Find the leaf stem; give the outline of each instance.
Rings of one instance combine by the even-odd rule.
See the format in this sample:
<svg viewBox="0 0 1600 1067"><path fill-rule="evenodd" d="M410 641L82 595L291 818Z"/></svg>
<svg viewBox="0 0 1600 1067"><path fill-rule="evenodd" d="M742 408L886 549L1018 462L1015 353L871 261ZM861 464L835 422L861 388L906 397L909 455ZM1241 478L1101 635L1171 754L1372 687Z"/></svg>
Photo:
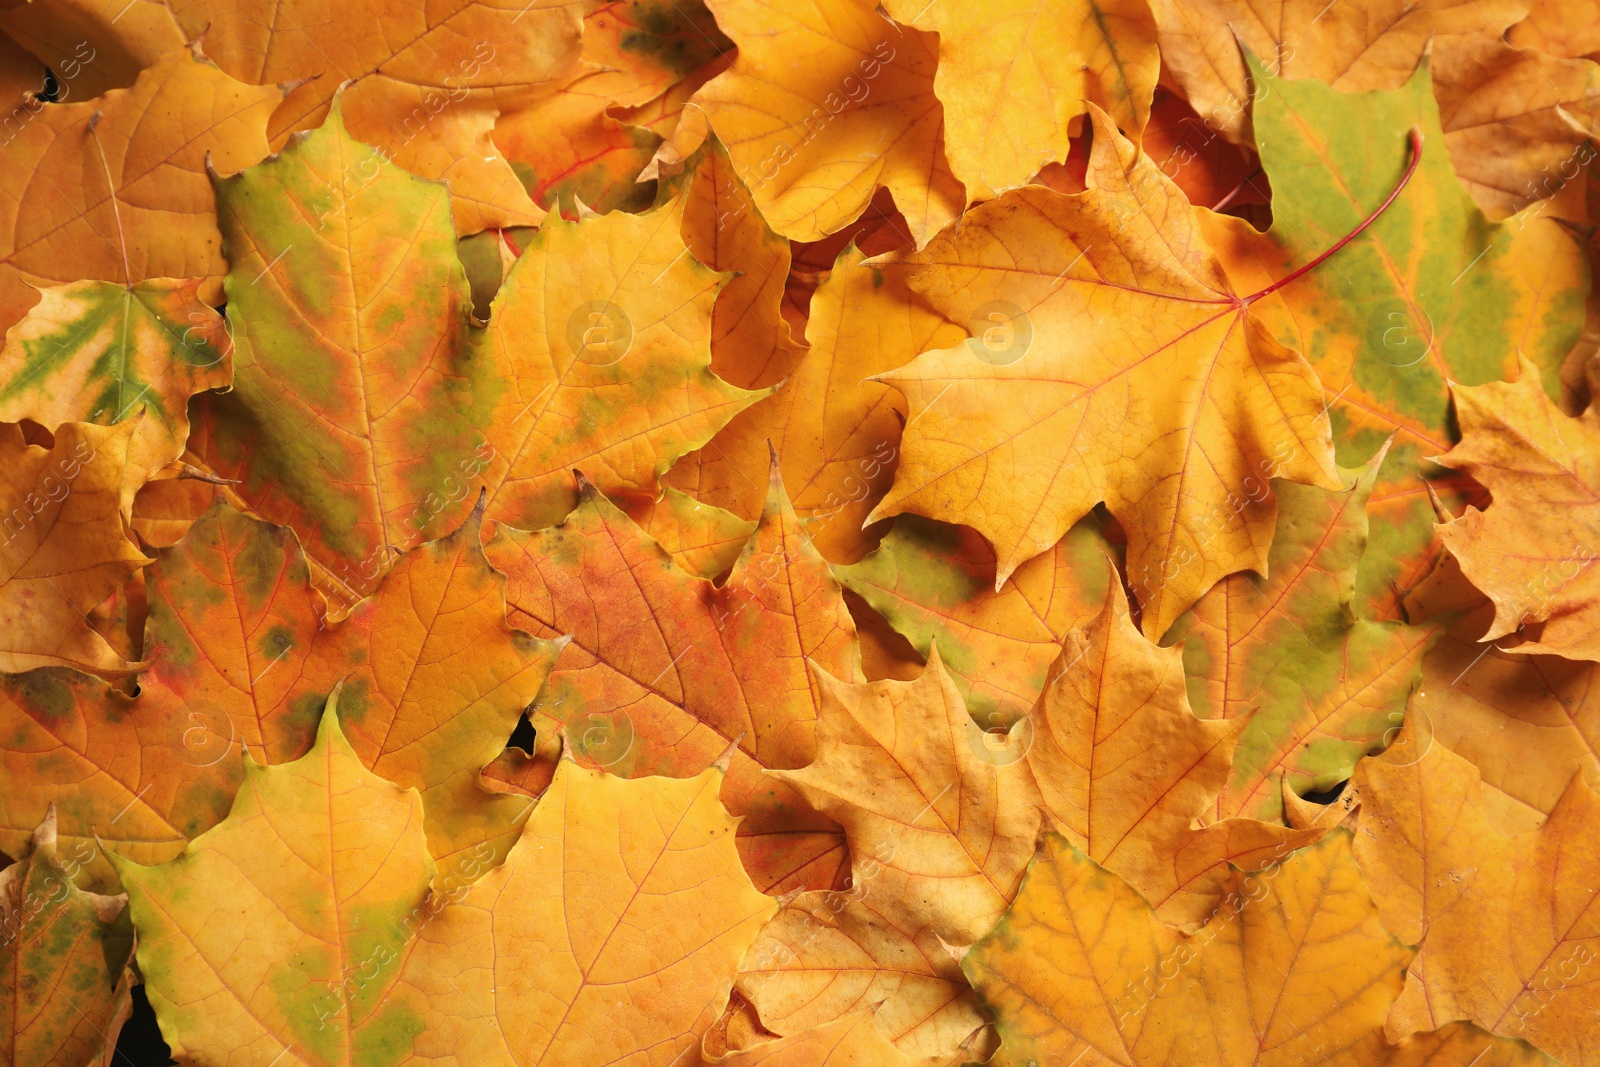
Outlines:
<svg viewBox="0 0 1600 1067"><path fill-rule="evenodd" d="M1309 262L1296 269L1288 275L1253 294L1242 299L1242 304L1247 305L1291 283L1315 268L1334 255L1363 232L1385 212L1406 187L1420 162L1423 139L1420 128L1413 126L1408 133L1410 156L1409 164L1392 192L1368 217L1331 247Z"/></svg>

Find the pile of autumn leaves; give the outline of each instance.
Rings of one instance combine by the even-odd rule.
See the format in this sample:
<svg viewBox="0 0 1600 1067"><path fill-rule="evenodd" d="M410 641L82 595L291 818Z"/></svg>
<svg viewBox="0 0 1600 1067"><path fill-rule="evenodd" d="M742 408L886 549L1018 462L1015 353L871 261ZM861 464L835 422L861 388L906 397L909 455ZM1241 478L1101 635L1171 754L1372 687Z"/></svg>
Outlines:
<svg viewBox="0 0 1600 1067"><path fill-rule="evenodd" d="M0 1064L80 1066L108 1059L138 982L183 1064L730 1065L1514 1065L1599 1063L1600 439L1591 285L1600 12L1591 0L1282 1L1265 14L1228 0L996 0L534 4L200 0L36 0L0 14L0 670Z"/></svg>

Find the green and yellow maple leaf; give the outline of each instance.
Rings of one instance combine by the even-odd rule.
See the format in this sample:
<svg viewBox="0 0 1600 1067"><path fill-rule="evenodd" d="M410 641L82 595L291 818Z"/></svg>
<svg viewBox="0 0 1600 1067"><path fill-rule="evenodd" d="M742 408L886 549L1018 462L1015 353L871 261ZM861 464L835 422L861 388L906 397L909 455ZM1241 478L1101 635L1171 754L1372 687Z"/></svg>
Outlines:
<svg viewBox="0 0 1600 1067"><path fill-rule="evenodd" d="M128 447L129 495L159 470L182 455L189 435L188 403L193 394L227 387L232 383L231 342L224 319L199 299L200 282L161 279L123 286L108 282L86 281L41 290L39 302L8 332L0 359L0 418L13 423L28 419L52 430L67 421L108 425L143 411Z"/></svg>
<svg viewBox="0 0 1600 1067"><path fill-rule="evenodd" d="M1257 83L1267 87L1252 110L1263 169L1273 188L1273 228L1263 236L1236 219L1207 215L1204 227L1234 282L1247 289L1287 275L1355 226L1389 195L1408 166L1406 138L1418 130L1422 155L1409 182L1384 212L1331 262L1258 301L1255 312L1281 342L1301 350L1316 369L1328 397L1338 459L1348 467L1364 464L1394 437L1372 495L1373 539L1358 578L1357 605L1393 618L1400 595L1422 577L1434 556L1429 485L1450 500L1480 500L1470 482L1447 477L1424 461L1447 451L1452 439L1447 382L1469 385L1516 377L1519 353L1537 364L1546 389L1555 389L1558 369L1580 334L1590 274L1579 245L1557 221L1538 214L1494 224L1479 210L1451 168L1425 63L1401 89L1347 94L1314 81L1270 78L1256 65Z"/></svg>
<svg viewBox="0 0 1600 1067"><path fill-rule="evenodd" d="M1367 504L1386 454L1382 450L1362 470L1342 471L1346 488L1339 493L1285 482L1276 486L1280 510L1265 576L1244 572L1224 578L1167 632L1164 644L1181 644L1191 703L1203 719L1247 719L1234 750L1232 771L1208 816L1218 819L1239 815L1281 822L1285 785L1299 793L1330 789L1347 779L1359 758L1385 745L1398 731L1407 702L1419 680L1421 658L1435 630L1359 618L1352 608L1357 572L1368 538Z"/></svg>
<svg viewBox="0 0 1600 1067"><path fill-rule="evenodd" d="M296 761L266 768L246 757L244 779L227 818L186 846L181 855L161 866L149 867L112 855L139 932L138 963L164 1036L175 1054L195 1064L222 1065L239 1056L266 1061L285 1053L305 1065L340 1064L399 1051L418 1028L419 1019L389 996L412 931L406 922L426 910L434 867L425 839L421 796L388 782L364 766L340 730L337 693L328 700L312 749Z"/></svg>
<svg viewBox="0 0 1600 1067"><path fill-rule="evenodd" d="M92 847L81 841L66 858L58 853L55 814L53 807L32 834L28 851L0 872L0 972L6 976L0 991L0 1061L15 1067L87 1067L107 1061L115 1044L115 1034L131 1008L125 963L133 942L123 914L128 898L84 892L74 881Z"/></svg>

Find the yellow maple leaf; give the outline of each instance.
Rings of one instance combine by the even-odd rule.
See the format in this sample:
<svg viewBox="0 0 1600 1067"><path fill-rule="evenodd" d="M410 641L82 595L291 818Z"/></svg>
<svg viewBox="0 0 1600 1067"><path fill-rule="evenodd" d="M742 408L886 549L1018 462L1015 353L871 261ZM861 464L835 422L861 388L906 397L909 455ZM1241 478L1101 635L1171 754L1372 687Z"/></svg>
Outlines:
<svg viewBox="0 0 1600 1067"><path fill-rule="evenodd" d="M1027 183L1044 165L1066 160L1070 127L1086 113L1086 102L1092 102L1110 114L1124 132L1136 139L1148 118L1159 66L1155 25L1145 0L942 0L890 0L885 7L897 21L939 35L939 60L934 89L944 106L946 150L952 171L966 185L968 200L984 200Z"/></svg>
<svg viewBox="0 0 1600 1067"><path fill-rule="evenodd" d="M1499 1034L1526 1040L1573 1066L1591 1062L1599 1031L1595 1008L1600 976L1600 913L1592 886L1600 859L1595 831L1600 822L1600 799L1577 773L1543 825L1511 836L1485 816L1478 772L1468 760L1419 736L1416 744L1399 747L1383 757L1363 761L1352 780L1362 805L1354 849L1387 927L1422 949L1408 968L1405 987L1388 1016L1387 1031L1394 1040L1465 1018Z"/></svg>
<svg viewBox="0 0 1600 1067"><path fill-rule="evenodd" d="M1166 923L1195 926L1214 910L1231 864L1244 870L1271 864L1314 836L1244 819L1225 819L1199 829L1192 826L1200 814L1214 804L1229 775L1242 721L1196 719L1187 700L1181 650L1154 646L1132 625L1120 583L1108 582L1100 615L1088 627L1068 633L1029 721L1032 743L1024 756L1052 825L1098 864L1119 875L1142 894Z"/></svg>
<svg viewBox="0 0 1600 1067"><path fill-rule="evenodd" d="M798 242L816 240L845 226L861 213L880 186L890 190L920 244L957 217L966 200L960 182L951 174L943 152L943 111L933 87L937 50L933 35L901 27L876 11L867 0L808 0L779 9L754 0L712 0L709 5L721 29L739 46L733 66L702 88L693 99L705 112L764 217L775 231Z"/></svg>
<svg viewBox="0 0 1600 1067"><path fill-rule="evenodd" d="M434 868L425 844L421 796L386 781L363 766L339 728L336 693L327 703L312 751L293 762L265 768L246 758L245 778L227 819L187 845L182 855L156 868L113 855L140 936L136 957L164 1036L176 1055L197 1064L222 1064L237 1056L264 1063L287 1052L291 1062L309 1065L348 1062L353 1051L369 1043L391 1042L407 1021L388 996L410 933L404 922L427 901Z"/></svg>
<svg viewBox="0 0 1600 1067"><path fill-rule="evenodd" d="M1466 577L1495 603L1494 621L1480 640L1493 641L1539 623L1537 635L1517 648L1530 652L1556 653L1571 659L1600 660L1600 458L1600 412L1592 408L1576 418L1568 418L1544 392L1537 369L1524 358L1517 382L1452 387L1463 441L1437 461L1471 475L1495 496L1487 510L1471 508L1461 517L1438 527L1438 534Z"/></svg>
<svg viewBox="0 0 1600 1067"><path fill-rule="evenodd" d="M62 423L51 448L27 443L17 424L0 426L0 565L0 669L16 672L47 665L66 665L92 671L128 674L136 666L123 660L89 625L84 613L104 599L132 572L149 562L128 536L123 508L129 443L140 421L135 418L107 428L85 423Z"/></svg>
<svg viewBox="0 0 1600 1067"><path fill-rule="evenodd" d="M1350 835L1340 832L1257 875L1236 875L1224 905L1201 930L1188 938L1159 923L1139 895L1056 835L1048 835L1013 908L997 928L967 955L962 965L996 1016L1002 1042L995 1067L1078 1062L1136 1067L1233 1067L1242 1063L1286 1067L1315 1062L1335 1067L1388 1067L1435 1062L1507 1065L1549 1062L1524 1047L1471 1029L1449 1028L1394 1049L1384 1043L1383 1017L1399 991L1409 952L1384 929L1351 852Z"/></svg>
<svg viewBox="0 0 1600 1067"><path fill-rule="evenodd" d="M1031 186L969 211L961 226L905 260L918 267L911 285L975 335L962 345L924 353L903 369L878 376L907 395L910 411L894 485L871 518L909 511L976 528L995 546L1000 584L1022 563L1047 549L1101 500L1127 531L1129 582L1142 603L1145 633L1159 635L1216 580L1239 569L1264 570L1276 509L1267 480L1275 476L1337 489L1330 427L1316 374L1301 356L1277 344L1248 312L1257 296L1237 295L1202 237L1182 192L1095 108L1088 191L1070 196Z"/></svg>
<svg viewBox="0 0 1600 1067"><path fill-rule="evenodd" d="M734 842L735 821L718 803L721 773L713 769L687 779L622 779L580 767L564 760L505 864L476 884L459 902L429 915L404 963L397 1003L417 1018L414 1055L439 1067L510 1067L534 1063L555 1067L585 1067L684 1060L723 1011L737 961L776 908L745 876Z"/></svg>

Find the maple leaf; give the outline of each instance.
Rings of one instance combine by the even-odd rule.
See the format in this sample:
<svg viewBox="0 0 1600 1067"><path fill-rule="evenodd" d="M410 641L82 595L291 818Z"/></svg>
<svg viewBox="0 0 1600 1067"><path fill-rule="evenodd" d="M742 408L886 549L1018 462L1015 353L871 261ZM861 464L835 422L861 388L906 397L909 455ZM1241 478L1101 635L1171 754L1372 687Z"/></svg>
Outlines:
<svg viewBox="0 0 1600 1067"><path fill-rule="evenodd" d="M845 249L814 296L806 332L809 350L777 391L734 417L701 451L678 463L667 482L702 500L753 517L763 505L769 442L777 447L786 484L794 486L794 507L807 521L807 532L825 558L844 561L860 558L872 542L862 531L865 518L891 483L905 405L899 392L869 377L904 364L928 346L957 343L963 332L904 286L904 267L864 265L859 250Z"/></svg>
<svg viewBox="0 0 1600 1067"><path fill-rule="evenodd" d="M1363 469L1343 472L1346 488L1339 493L1283 482L1275 486L1280 508L1265 578L1244 572L1222 579L1162 640L1167 646L1181 642L1191 704L1204 719L1247 719L1234 750L1232 771L1211 812L1215 818L1243 815L1281 822L1285 783L1298 794L1329 789L1346 780L1360 758L1392 738L1419 677L1421 660L1433 629L1359 619L1351 608L1357 568L1368 542L1367 503L1386 454L1382 449Z"/></svg>
<svg viewBox="0 0 1600 1067"><path fill-rule="evenodd" d="M420 791L428 814L429 846L441 864L505 854L529 808L520 797L487 794L477 775L503 748L522 711L534 701L565 642L537 640L513 628L507 620L506 579L490 567L480 543L481 508L450 536L419 546L399 563L375 596L361 604L316 647L320 685L326 689L343 677L344 718L354 749L374 771Z"/></svg>
<svg viewBox="0 0 1600 1067"><path fill-rule="evenodd" d="M224 174L252 165L268 152L264 125L282 93L275 87L256 88L236 81L181 48L140 73L133 85L93 99L48 106L36 100L17 117L18 132L7 134L5 179L0 182L0 281L7 293L0 325L9 328L35 299L17 292L23 283L54 286L93 278L133 284L152 278L216 278L226 272L205 161Z"/></svg>
<svg viewBox="0 0 1600 1067"><path fill-rule="evenodd" d="M762 936L741 968L739 990L756 1007L765 1025L782 1034L796 1033L876 1004L877 1025L906 1054L948 1056L982 1021L946 946L969 944L987 932L1009 903L1034 848L1040 817L1028 776L1010 760L994 759L934 647L919 678L847 685L816 670L823 697L818 716L816 757L802 769L773 771L773 776L793 783L817 809L837 819L845 829L854 863L849 893L813 891L797 898Z"/></svg>
<svg viewBox="0 0 1600 1067"><path fill-rule="evenodd" d="M1405 989L1388 1015L1387 1031L1394 1039L1466 1018L1487 1029L1526 1040L1570 1064L1592 1063L1595 1040L1595 956L1600 953L1600 928L1589 873L1600 860L1594 844L1600 801L1580 775L1575 775L1543 825L1512 837L1490 822L1481 809L1479 774L1471 763L1440 745L1429 745L1419 754L1413 744L1402 758L1363 760L1352 782L1362 801L1355 851L1388 928L1422 949L1407 971Z"/></svg>
<svg viewBox="0 0 1600 1067"><path fill-rule="evenodd" d="M271 135L276 146L292 132L321 124L342 84L347 116L354 136L378 147L399 166L425 177L450 180L457 224L468 233L490 226L530 225L541 217L489 136L498 110L556 86L579 60L583 5L556 2L514 3L491 0L453 0L441 5L412 0L377 0L362 12L328 7L325 0L284 0L267 19L253 13L249 0L181 0L171 6L178 23L190 38L204 34L206 51L222 69L247 82L290 84L292 89L272 116ZM349 32L352 16L386 28L384 33Z"/></svg>
<svg viewBox="0 0 1600 1067"><path fill-rule="evenodd" d="M951 944L968 945L987 930L1009 902L1033 850L1039 819L1025 776L989 759L961 696L944 669L935 644L919 679L848 685L819 672L817 681L822 693L815 758L801 769L773 771L774 776L794 783L814 806L843 824L853 855L877 859L874 890L881 892L880 913L900 930L925 928Z"/></svg>
<svg viewBox="0 0 1600 1067"><path fill-rule="evenodd" d="M9 330L0 359L0 420L14 422L29 419L51 430L68 421L108 425L143 411L128 447L128 496L161 468L182 455L189 434L188 403L191 395L232 384L231 341L222 318L199 299L200 282L161 279L124 286L92 280L46 289L23 321Z"/></svg>
<svg viewBox="0 0 1600 1067"><path fill-rule="evenodd" d="M510 272L494 302L490 323L473 350L483 366L492 367L503 390L488 426L489 517L531 529L556 523L578 503L571 471L582 467L605 494L653 499L659 495L657 481L680 456L702 445L733 416L763 395L726 384L709 369L712 311L721 278L694 259L680 234L684 204L679 200L638 216L619 212L577 221L548 218Z"/></svg>
<svg viewBox="0 0 1600 1067"><path fill-rule="evenodd" d="M336 105L323 126L295 140L278 156L217 184L218 209L230 260L227 288L230 321L235 322L235 389L206 402L196 449L222 476L241 479L239 495L266 519L293 525L313 558L339 570L338 578L363 596L399 550L456 526L470 505L458 486L484 469L482 431L496 387L489 368L466 345L471 297L458 259L445 188L407 175L346 133Z"/></svg>
<svg viewBox="0 0 1600 1067"><path fill-rule="evenodd" d="M1538 637L1516 647L1523 651L1555 653L1570 659L1600 660L1600 615L1596 615L1600 550L1600 413L1591 408L1576 419L1568 417L1544 394L1537 367L1524 359L1518 381L1474 386L1451 385L1463 440L1438 461L1470 475L1492 493L1495 501L1486 511L1470 507L1463 516L1438 527L1441 542L1458 562L1465 577L1494 603L1494 620L1480 640L1492 641L1518 632L1530 624L1540 623Z"/></svg>
<svg viewBox="0 0 1600 1067"><path fill-rule="evenodd" d="M942 662L965 699L971 717L991 730L1007 727L1036 703L1067 634L1098 616L1112 572L1111 546L1091 519L1079 522L1048 552L1021 565L1004 587L996 591L994 551L974 531L904 514L897 520L878 548L858 563L833 568L843 583L875 609L925 657L937 644Z"/></svg>
<svg viewBox="0 0 1600 1067"><path fill-rule="evenodd" d="M996 1067L1084 1060L1138 1067L1253 1063L1286 1066L1310 1061L1352 1067L1426 1062L1439 1047L1480 1054L1482 1063L1516 1064L1540 1062L1524 1048L1477 1033L1445 1032L1424 1040L1432 1047L1386 1048L1382 1027L1385 1012L1399 991L1409 952L1384 930L1351 853L1350 837L1341 831L1258 875L1234 875L1227 904L1198 933L1186 937L1159 923L1143 900L1121 880L1102 870L1059 835L1048 834L1011 911L965 958L962 966L995 1016L1002 1041Z"/></svg>
<svg viewBox="0 0 1600 1067"><path fill-rule="evenodd" d="M1395 438L1372 494L1373 539L1358 578L1357 606L1383 618L1394 616L1399 594L1426 573L1436 553L1428 484L1449 500L1476 499L1471 482L1424 465L1424 459L1446 451L1452 439L1447 381L1471 385L1515 376L1519 351L1539 365L1551 381L1578 337L1588 273L1580 247L1556 221L1532 213L1512 222L1492 224L1474 204L1442 152L1425 152L1410 181L1386 211L1327 268L1309 272L1253 305L1280 342L1302 350L1317 370L1329 399L1339 461L1350 468L1366 463L1391 436ZM1408 164L1399 144L1415 128L1428 146L1443 138L1425 67L1394 92L1342 93L1312 81L1276 79L1252 111L1265 174L1272 183L1274 226L1265 236L1220 215L1206 217L1204 228L1237 286L1260 286L1306 263L1385 199Z"/></svg>
<svg viewBox="0 0 1600 1067"><path fill-rule="evenodd" d="M879 187L889 189L921 244L957 217L966 200L960 182L951 174L943 152L943 110L933 88L938 49L932 35L902 27L877 12L866 0L816 0L779 10L751 0L709 0L719 27L739 48L732 67L694 94L771 229L795 241L814 241L845 226L864 210Z"/></svg>
<svg viewBox="0 0 1600 1067"><path fill-rule="evenodd" d="M969 201L989 199L1008 189L1021 187L1048 162L1066 160L1070 126L1086 114L1085 102L1092 102L1107 112L1127 135L1137 138L1148 117L1159 66L1155 24L1145 3L1099 0L1082 5L1051 0L1007 0L1005 4L964 2L929 4L922 0L891 0L885 8L898 22L939 35L939 61L933 88L944 107L946 150L952 171L966 186Z"/></svg>
<svg viewBox="0 0 1600 1067"><path fill-rule="evenodd" d="M730 46L703 5L697 2L663 6L653 0L611 0L585 15L581 62L561 88L528 106L500 115L495 124L494 141L535 201L550 211L578 200L601 213L648 208L654 196L652 186L634 181L659 145L661 137L641 124L619 121L615 114L657 102L686 80L701 84L717 71L708 69Z"/></svg>
<svg viewBox="0 0 1600 1067"><path fill-rule="evenodd" d="M0 872L0 971L7 976L0 999L0 1058L12 1065L50 1064L56 1067L86 1067L109 1056L108 1035L115 1035L130 1009L129 986L123 967L132 944L124 915L126 895L108 896L82 891L73 880L82 865L83 854L76 851L64 859L57 850L55 813L52 807L30 837L30 850Z"/></svg>
<svg viewBox="0 0 1600 1067"><path fill-rule="evenodd" d="M1424 656L1422 682L1407 711L1418 746L1429 742L1445 747L1470 761L1481 772L1482 811L1498 826L1513 834L1539 825L1565 791L1575 768L1593 785L1600 785L1600 767L1594 739L1600 735L1600 692L1595 663L1507 650L1478 640L1495 614L1495 606L1466 582L1453 558L1446 556L1437 571L1408 601L1408 610L1436 625L1452 616L1440 607L1441 600L1463 601L1469 613L1455 621Z"/></svg>
<svg viewBox="0 0 1600 1067"><path fill-rule="evenodd" d="M152 868L112 854L140 935L136 958L163 1035L175 1055L198 1064L221 1064L241 1055L256 1059L288 1053L304 1064L346 1063L356 1051L393 1046L406 1036L411 1017L388 996L410 933L404 923L426 903L434 867L424 840L422 800L415 790L401 789L364 767L339 728L337 692L328 701L311 751L292 762L266 768L246 758L243 782L226 820L188 844L180 857Z"/></svg>
<svg viewBox="0 0 1600 1067"><path fill-rule="evenodd" d="M1231 818L1193 829L1195 818L1212 807L1229 774L1233 751L1243 723L1196 719L1185 694L1181 652L1152 645L1132 624L1119 582L1108 581L1102 594L1102 609L1087 627L1067 634L1035 708L1012 732L1026 728L1029 744L1022 752L1052 826L1096 862L1122 877L1149 901L1163 921L1188 927L1213 912L1231 863L1248 870L1270 863L1315 836Z"/></svg>
<svg viewBox="0 0 1600 1067"><path fill-rule="evenodd" d="M969 211L958 229L904 260L917 267L911 285L979 336L961 345L925 353L899 371L878 376L904 393L911 409L893 489L871 514L874 519L909 511L974 527L996 547L998 582L1050 546L1101 500L1127 531L1129 577L1142 602L1145 632L1158 635L1212 583L1235 570L1264 568L1274 510L1271 496L1250 492L1266 475L1336 487L1321 387L1307 362L1271 339L1248 312L1257 295L1237 296L1204 241L1182 193L1096 109L1088 192L1069 196L1030 186Z"/></svg>
<svg viewBox="0 0 1600 1067"><path fill-rule="evenodd" d="M687 173L682 237L696 258L715 270L733 273L713 308L711 352L713 370L726 381L746 389L766 388L789 376L805 353L805 346L795 340L782 309L785 282L791 267L790 242L772 232L750 203L750 196L719 140L710 137Z"/></svg>
<svg viewBox="0 0 1600 1067"><path fill-rule="evenodd" d="M564 761L505 863L448 905L422 914L415 946L405 957L396 1004L416 1019L411 1046L416 1060L448 1067L482 1064L506 1067L530 1063L579 1067L689 1058L722 1011L738 960L777 906L745 876L734 843L736 821L718 803L721 774L715 768L686 779L620 779Z"/></svg>
<svg viewBox="0 0 1600 1067"><path fill-rule="evenodd" d="M127 535L124 514L128 449L139 422L132 420L110 427L70 422L58 426L52 448L27 443L18 425L0 425L0 513L6 539L0 549L0 670L15 672L46 665L61 664L107 673L128 673L136 667L122 659L89 625L84 613L104 599L134 570L149 562Z"/></svg>
<svg viewBox="0 0 1600 1067"><path fill-rule="evenodd" d="M299 758L311 745L318 711L340 680L347 735L368 765L423 794L430 846L448 878L474 862L480 870L505 853L530 807L525 797L489 794L475 778L496 755L548 673L559 647L513 631L506 622L503 580L485 563L475 519L448 538L408 552L374 596L337 625L328 622L293 534L218 505L146 571L150 609L145 646L151 664L140 676L137 699L70 671L42 671L6 678L0 716L6 738L3 780L9 803L0 847L11 847L52 801L60 805L63 834L75 843L103 835L136 862L165 862L224 817L243 776L241 744L272 765ZM96 860L89 870L106 881L111 874Z"/></svg>
<svg viewBox="0 0 1600 1067"><path fill-rule="evenodd" d="M892 919L881 888L874 885L882 865L876 857L856 855L850 890L807 890L790 901L763 929L740 965L736 989L757 1008L762 1023L773 1031L800 1040L806 1035L870 1009L875 1028L905 1055L934 1057L945 1061L987 1021L954 956L930 926L902 928ZM913 903L902 899L893 910L903 916Z"/></svg>
<svg viewBox="0 0 1600 1067"><path fill-rule="evenodd" d="M802 766L812 758L820 683L806 670L808 660L850 680L860 677L854 627L827 566L810 547L773 471L768 506L724 584L716 585L686 571L588 482L581 484L579 505L560 526L529 533L502 526L486 549L491 563L507 575L511 624L539 636L572 636L538 706L566 725L576 758L619 774L693 775L714 763L733 741L738 743L724 787L724 803L741 818L741 848L758 884L767 889L834 885L844 867L844 844L836 824L810 811L793 789L763 774L765 768Z"/></svg>

